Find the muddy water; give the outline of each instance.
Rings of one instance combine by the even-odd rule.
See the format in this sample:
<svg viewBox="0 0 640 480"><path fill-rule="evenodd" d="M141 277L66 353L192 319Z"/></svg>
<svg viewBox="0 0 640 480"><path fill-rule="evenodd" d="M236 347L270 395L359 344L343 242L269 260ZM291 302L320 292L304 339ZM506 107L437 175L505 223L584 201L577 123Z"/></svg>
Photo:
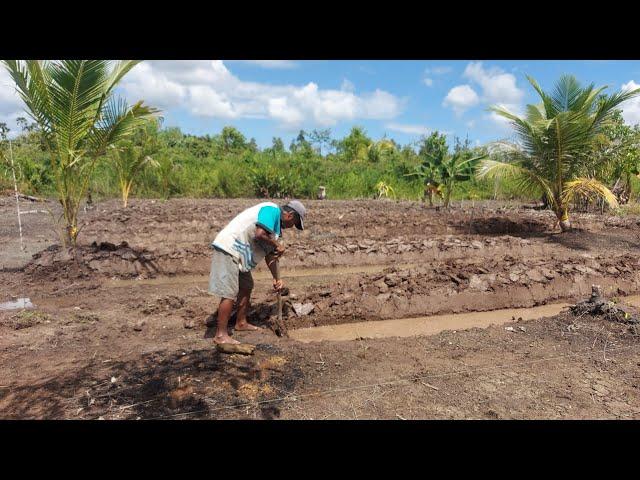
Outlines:
<svg viewBox="0 0 640 480"><path fill-rule="evenodd" d="M0 311L4 311L21 309L25 309L34 308L34 306L29 298L18 298L17 300L8 302L0 303Z"/></svg>
<svg viewBox="0 0 640 480"><path fill-rule="evenodd" d="M495 310L486 312L474 312L458 314L437 315L435 316L363 322L290 330L289 334L291 338L305 343L324 341L343 341L361 338L405 337L421 335L433 335L445 330L463 330L477 327L482 328L512 322L514 317L518 319L528 320L557 315L570 304L560 304L550 304L531 308ZM640 296L624 297L624 302L640 308Z"/></svg>

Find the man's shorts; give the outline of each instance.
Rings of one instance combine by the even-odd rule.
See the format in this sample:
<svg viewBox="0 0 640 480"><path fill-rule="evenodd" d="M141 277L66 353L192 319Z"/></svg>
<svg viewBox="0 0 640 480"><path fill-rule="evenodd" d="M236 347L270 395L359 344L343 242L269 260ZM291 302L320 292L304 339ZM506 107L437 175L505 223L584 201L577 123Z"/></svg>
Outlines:
<svg viewBox="0 0 640 480"><path fill-rule="evenodd" d="M231 255L214 247L209 283L209 293L213 294L222 298L231 299L235 301L240 290L247 291L252 291L254 283L250 272L240 272L238 261Z"/></svg>

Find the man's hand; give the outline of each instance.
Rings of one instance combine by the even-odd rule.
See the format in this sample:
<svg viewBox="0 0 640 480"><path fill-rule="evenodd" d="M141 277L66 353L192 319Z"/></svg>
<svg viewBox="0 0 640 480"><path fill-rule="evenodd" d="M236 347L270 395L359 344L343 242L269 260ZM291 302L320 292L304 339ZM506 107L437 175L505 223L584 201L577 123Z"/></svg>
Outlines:
<svg viewBox="0 0 640 480"><path fill-rule="evenodd" d="M275 291L281 291L284 287L284 283L282 279L279 280L273 279L273 286Z"/></svg>

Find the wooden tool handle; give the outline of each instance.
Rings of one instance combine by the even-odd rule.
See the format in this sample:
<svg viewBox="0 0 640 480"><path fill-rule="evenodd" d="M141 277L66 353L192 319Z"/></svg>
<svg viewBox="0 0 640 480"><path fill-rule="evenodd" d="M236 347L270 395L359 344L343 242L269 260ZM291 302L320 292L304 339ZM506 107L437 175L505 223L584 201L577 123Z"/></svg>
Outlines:
<svg viewBox="0 0 640 480"><path fill-rule="evenodd" d="M276 258L274 261L275 263L274 269L275 273L275 278L276 280L280 280L279 260L279 259Z"/></svg>

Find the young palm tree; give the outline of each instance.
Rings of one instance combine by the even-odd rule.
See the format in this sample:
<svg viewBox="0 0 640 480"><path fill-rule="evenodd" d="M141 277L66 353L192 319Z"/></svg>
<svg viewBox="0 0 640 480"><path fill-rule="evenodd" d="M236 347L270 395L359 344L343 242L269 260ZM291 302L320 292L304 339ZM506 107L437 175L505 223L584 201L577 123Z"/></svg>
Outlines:
<svg viewBox="0 0 640 480"><path fill-rule="evenodd" d="M599 101L598 97L606 87L595 88L593 84L583 89L574 76L565 75L558 80L552 93L544 92L533 78L527 77L541 99L541 104L528 105L525 117L517 116L500 107L495 106L489 109L510 120L521 143L496 142L490 146L491 157L482 161L478 177L497 178L512 177L523 191L544 195L555 214L563 232L571 228L568 213L569 206L576 197L594 196L601 198L611 206L617 206L616 198L606 186L595 178L590 177L587 167L593 143L603 129L611 119L617 106L640 93L640 89L620 92L603 98Z"/></svg>
<svg viewBox="0 0 640 480"><path fill-rule="evenodd" d="M112 145L113 166L117 174L123 203L123 209L127 207L129 195L134 182L139 172L148 165L157 168L160 164L151 157L158 151L157 131L155 122L147 122L149 123L141 127L132 140L126 140L117 145Z"/></svg>
<svg viewBox="0 0 640 480"><path fill-rule="evenodd" d="M98 158L105 154L108 147L132 134L140 124L155 114L157 110L143 105L141 101L130 107L125 101L114 97L113 90L122 79L139 61L69 60L56 62L31 60L25 61L5 60L4 64L14 81L29 114L38 124L50 158L50 167L54 177L58 198L62 206L65 228L61 235L63 244L75 246L78 233L77 219L80 203L86 194L90 179Z"/></svg>

